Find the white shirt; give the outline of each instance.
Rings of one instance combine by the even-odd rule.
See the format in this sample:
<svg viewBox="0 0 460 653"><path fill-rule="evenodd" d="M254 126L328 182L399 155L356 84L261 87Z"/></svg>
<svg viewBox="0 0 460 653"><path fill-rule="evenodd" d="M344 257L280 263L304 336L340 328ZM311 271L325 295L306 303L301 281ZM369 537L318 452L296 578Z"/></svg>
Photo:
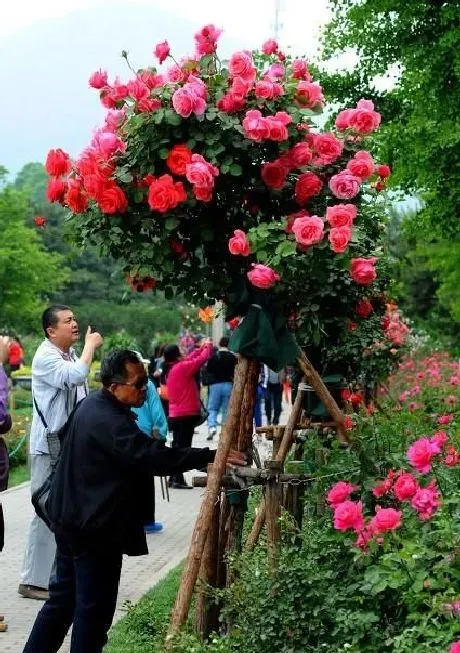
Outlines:
<svg viewBox="0 0 460 653"><path fill-rule="evenodd" d="M49 431L56 431L62 427L76 404L87 395L86 378L89 372L89 366L77 358L73 349L68 352L64 352L46 338L37 349L32 362L32 394L39 409L43 416ZM30 454L48 454L48 446L45 427L34 404L32 422L30 434Z"/></svg>

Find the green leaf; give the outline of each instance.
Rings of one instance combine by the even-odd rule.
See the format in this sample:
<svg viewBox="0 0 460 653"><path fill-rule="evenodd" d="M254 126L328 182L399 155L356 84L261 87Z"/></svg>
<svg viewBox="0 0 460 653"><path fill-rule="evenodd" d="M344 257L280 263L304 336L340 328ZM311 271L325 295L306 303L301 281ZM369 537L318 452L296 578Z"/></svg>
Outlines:
<svg viewBox="0 0 460 653"><path fill-rule="evenodd" d="M287 239L278 244L275 250L278 255L282 257L288 257L294 255L296 252L296 242L291 240L287 240Z"/></svg>
<svg viewBox="0 0 460 653"><path fill-rule="evenodd" d="M178 227L179 221L177 218L170 216L171 217L167 217L164 223L165 229L168 231L172 231Z"/></svg>
<svg viewBox="0 0 460 653"><path fill-rule="evenodd" d="M166 113L165 114L166 122L171 125L176 126L180 124L181 124L182 120L181 116L178 115L174 110L170 109L169 109L164 112Z"/></svg>
<svg viewBox="0 0 460 653"><path fill-rule="evenodd" d="M243 172L243 171L242 167L238 164L232 164L230 167L229 171L232 176L241 176Z"/></svg>

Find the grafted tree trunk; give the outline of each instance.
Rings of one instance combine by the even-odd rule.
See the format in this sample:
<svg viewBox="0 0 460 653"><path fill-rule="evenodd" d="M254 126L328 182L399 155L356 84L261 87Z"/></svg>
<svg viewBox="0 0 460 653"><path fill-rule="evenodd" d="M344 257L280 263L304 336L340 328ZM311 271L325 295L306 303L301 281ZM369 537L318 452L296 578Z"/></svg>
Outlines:
<svg viewBox="0 0 460 653"><path fill-rule="evenodd" d="M227 459L235 433L239 432L239 428L243 396L249 369L249 360L241 356L236 367L233 389L229 405L226 426L219 439L215 460L208 477L208 483L195 525L188 555L172 615L166 640L171 641L174 634L178 633L184 624L188 614L193 593L199 572L207 537L213 517L215 505L220 492L221 480L225 472Z"/></svg>

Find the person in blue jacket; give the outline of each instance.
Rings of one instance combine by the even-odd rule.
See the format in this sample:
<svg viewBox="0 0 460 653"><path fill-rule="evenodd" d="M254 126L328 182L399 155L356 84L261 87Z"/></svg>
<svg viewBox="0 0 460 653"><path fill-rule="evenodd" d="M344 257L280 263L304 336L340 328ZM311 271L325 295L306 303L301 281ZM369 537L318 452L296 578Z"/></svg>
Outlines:
<svg viewBox="0 0 460 653"><path fill-rule="evenodd" d="M160 398L153 382L149 379L148 383L145 402L142 406L130 408L136 416L137 427L149 437L155 437L160 439L165 443L167 438L168 428L167 421ZM145 524L145 533L157 533L163 531L163 523L155 521L154 517L155 507L155 498L154 493L155 489L154 482L152 482L152 490L153 494L152 501L152 520Z"/></svg>

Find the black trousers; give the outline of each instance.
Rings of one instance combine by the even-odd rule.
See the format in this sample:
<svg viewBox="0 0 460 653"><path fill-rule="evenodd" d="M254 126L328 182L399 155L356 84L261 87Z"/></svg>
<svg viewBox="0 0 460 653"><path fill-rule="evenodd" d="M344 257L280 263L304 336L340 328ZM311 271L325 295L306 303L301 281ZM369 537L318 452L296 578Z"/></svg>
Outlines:
<svg viewBox="0 0 460 653"><path fill-rule="evenodd" d="M56 562L56 576L49 586L50 597L38 614L31 633L23 653L55 653L59 650L73 622L70 653L101 653L107 641L107 633L111 625L115 609L122 563L122 548L113 544L91 548L82 553L74 550L71 544L62 537L56 536L57 547Z"/></svg>
<svg viewBox="0 0 460 653"><path fill-rule="evenodd" d="M193 416L173 417L168 420L170 429L173 437L172 443L172 447L185 448L191 447L195 427L199 418L198 414ZM170 477L170 483L185 483L185 479L183 473L180 473Z"/></svg>
<svg viewBox="0 0 460 653"><path fill-rule="evenodd" d="M282 409L282 385L279 383L268 383L265 401L265 408L268 424L278 425Z"/></svg>

